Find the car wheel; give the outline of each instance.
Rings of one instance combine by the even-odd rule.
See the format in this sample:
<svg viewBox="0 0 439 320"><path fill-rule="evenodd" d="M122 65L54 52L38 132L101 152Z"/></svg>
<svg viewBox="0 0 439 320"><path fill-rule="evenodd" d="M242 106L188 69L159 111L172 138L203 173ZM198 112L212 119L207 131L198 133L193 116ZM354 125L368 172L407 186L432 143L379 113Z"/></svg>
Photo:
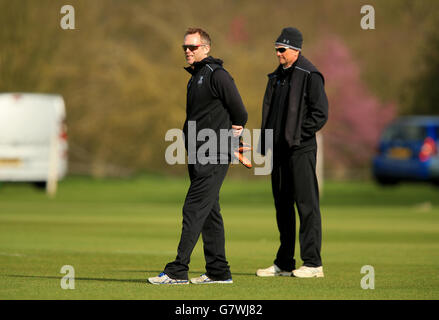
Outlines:
<svg viewBox="0 0 439 320"><path fill-rule="evenodd" d="M33 185L38 189L42 190L46 189L47 183L46 181L40 181L38 182L34 182Z"/></svg>
<svg viewBox="0 0 439 320"><path fill-rule="evenodd" d="M399 180L395 178L387 177L378 176L374 178L379 185L386 186L392 186L397 184L400 182Z"/></svg>
<svg viewBox="0 0 439 320"><path fill-rule="evenodd" d="M439 187L439 179L435 180L432 180L432 184L437 187Z"/></svg>

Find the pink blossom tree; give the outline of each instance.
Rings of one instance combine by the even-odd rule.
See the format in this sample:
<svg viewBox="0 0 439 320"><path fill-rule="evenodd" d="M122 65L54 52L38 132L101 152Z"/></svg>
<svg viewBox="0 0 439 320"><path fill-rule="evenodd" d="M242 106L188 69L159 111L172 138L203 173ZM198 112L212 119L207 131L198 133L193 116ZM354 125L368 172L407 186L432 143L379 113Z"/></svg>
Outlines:
<svg viewBox="0 0 439 320"><path fill-rule="evenodd" d="M361 80L359 67L352 56L351 52L338 36L327 36L317 48L326 48L312 55L312 60L325 77L325 85L329 103L329 118L328 122L322 131L324 138L325 165L334 176L345 177L356 170L362 171L369 167L371 159L375 152L382 129L396 116L396 107L394 103L383 103L369 91L367 87Z"/></svg>

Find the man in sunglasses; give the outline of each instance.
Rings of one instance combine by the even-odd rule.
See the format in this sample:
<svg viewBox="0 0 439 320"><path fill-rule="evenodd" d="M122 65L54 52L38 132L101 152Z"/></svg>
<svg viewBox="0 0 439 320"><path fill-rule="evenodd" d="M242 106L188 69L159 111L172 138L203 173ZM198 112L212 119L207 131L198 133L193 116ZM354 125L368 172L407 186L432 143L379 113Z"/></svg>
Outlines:
<svg viewBox="0 0 439 320"><path fill-rule="evenodd" d="M189 65L186 69L191 75L187 88L187 95L186 120L184 125L185 143L188 154L188 170L191 183L183 207L183 227L175 261L168 263L163 272L158 276L147 279L152 284L189 284L188 275L190 257L201 233L203 241L204 252L206 263L206 273L189 281L195 284L224 283L233 283L229 265L225 255L225 242L223 221L220 213L219 196L220 189L229 167L231 150L222 151L219 144L217 152L206 154L210 161L204 164L198 159L200 146L200 142L191 138L190 129L191 124L196 124L196 137L202 129L212 129L215 133L217 142L221 141L220 132L232 130L232 138L238 139L242 132L248 116L239 93L231 76L222 66L222 61L209 56L211 41L209 36L204 30L196 28L189 28L185 34L183 48L186 60ZM195 155L191 150L196 151L195 163L190 161Z"/></svg>
<svg viewBox="0 0 439 320"><path fill-rule="evenodd" d="M324 276L321 257L321 219L318 187L316 175L316 155L317 151L316 132L322 128L328 119L328 102L324 88L324 78L314 65L301 54L303 38L301 33L298 29L289 27L283 29L275 44L276 55L280 64L274 72L268 75L268 83L263 101L262 118L262 132L266 129L273 129L273 146L266 145L264 135L261 136L260 151L264 156L269 148L273 148L272 189L274 199L278 229L280 233L280 245L273 265L265 269L259 269L256 273L260 277L275 276L291 276L306 278ZM297 207L300 223L299 235L300 247L300 255L304 265L297 269L294 256L296 235L296 223L294 203Z"/></svg>

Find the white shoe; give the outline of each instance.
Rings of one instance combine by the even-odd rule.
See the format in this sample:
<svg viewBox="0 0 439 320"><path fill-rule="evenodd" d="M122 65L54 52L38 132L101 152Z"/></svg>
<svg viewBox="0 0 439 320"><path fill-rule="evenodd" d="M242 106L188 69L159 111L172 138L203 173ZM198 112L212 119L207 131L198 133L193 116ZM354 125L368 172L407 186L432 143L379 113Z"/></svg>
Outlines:
<svg viewBox="0 0 439 320"><path fill-rule="evenodd" d="M199 277L195 278L193 278L189 281L194 284L211 284L215 283L226 284L232 284L233 282L232 278L225 280L213 280L209 278L206 274L204 274Z"/></svg>
<svg viewBox="0 0 439 320"><path fill-rule="evenodd" d="M148 281L152 284L157 284L155 285L164 284L174 285L181 284L189 284L189 281L187 280L183 280L173 279L169 277L169 276L162 272L156 277L152 277L148 278Z"/></svg>
<svg viewBox="0 0 439 320"><path fill-rule="evenodd" d="M322 277L324 277L323 268L322 266L318 267L311 267L303 266L298 269L292 271L294 277L303 278Z"/></svg>
<svg viewBox="0 0 439 320"><path fill-rule="evenodd" d="M265 269L258 269L256 273L257 276L262 277L281 276L291 276L291 272L285 271L280 269L277 265L273 264L273 265Z"/></svg>

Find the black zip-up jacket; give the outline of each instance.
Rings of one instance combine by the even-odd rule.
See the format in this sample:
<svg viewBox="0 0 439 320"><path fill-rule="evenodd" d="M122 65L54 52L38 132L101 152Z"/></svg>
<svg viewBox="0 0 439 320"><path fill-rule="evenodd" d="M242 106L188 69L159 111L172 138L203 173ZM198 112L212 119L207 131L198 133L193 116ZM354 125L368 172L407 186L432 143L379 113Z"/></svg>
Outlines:
<svg viewBox="0 0 439 320"><path fill-rule="evenodd" d="M216 134L218 145L219 147L220 130L225 129L230 130L232 125L239 125L244 126L247 121L248 115L233 79L227 71L222 67L223 61L210 56L194 64L194 68L189 67L185 68L191 75L187 88L187 96L186 119L183 130L185 137L185 146L188 151L188 121L196 121L196 134L197 138L200 130L207 128L214 130ZM196 149L205 142L203 141L196 141Z"/></svg>
<svg viewBox="0 0 439 320"><path fill-rule="evenodd" d="M310 61L300 54L297 60L293 66L294 70L290 79L288 101L284 111L285 123L284 138L288 147L293 149L301 146L305 144L315 144L315 133L322 128L327 121L328 117L328 102L324 87L324 77ZM274 72L268 75L268 82L263 101L262 116L262 122L261 126L262 132L260 142L258 148L260 153L265 155L269 146L265 144L265 139L264 130L266 126L272 103L274 88L282 68L281 64Z"/></svg>

